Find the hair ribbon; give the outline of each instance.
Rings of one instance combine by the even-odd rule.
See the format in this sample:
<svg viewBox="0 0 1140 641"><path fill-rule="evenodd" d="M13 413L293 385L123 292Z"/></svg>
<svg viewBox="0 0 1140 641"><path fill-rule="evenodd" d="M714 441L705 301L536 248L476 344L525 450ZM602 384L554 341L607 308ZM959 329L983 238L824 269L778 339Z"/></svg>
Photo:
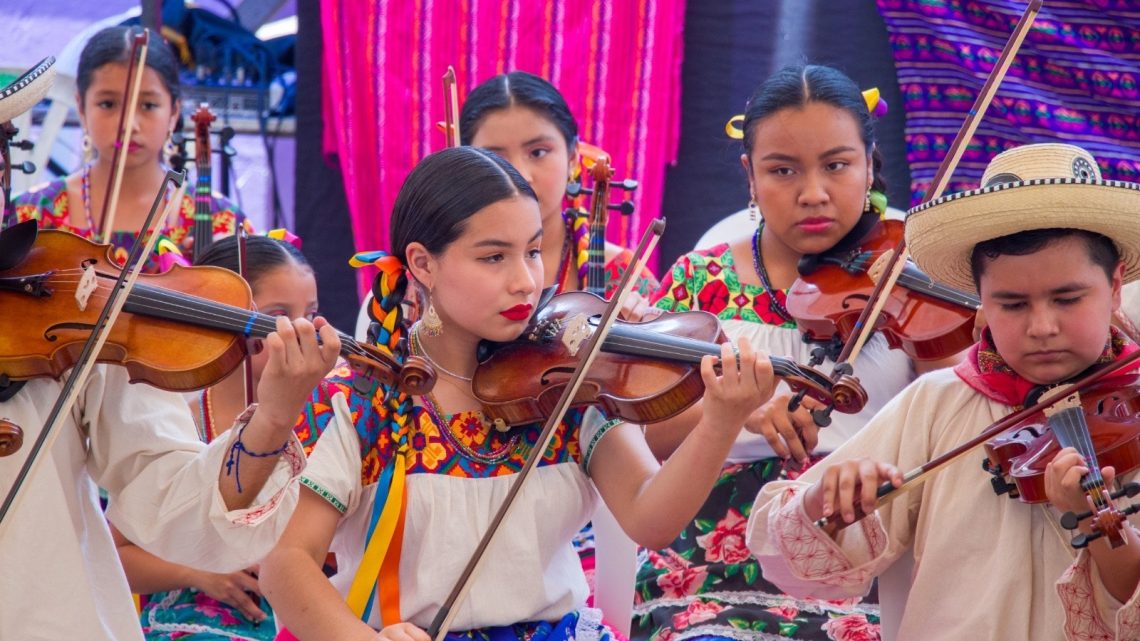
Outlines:
<svg viewBox="0 0 1140 641"><path fill-rule="evenodd" d="M862 92L863 98L868 110L873 117L880 118L886 115L888 108L888 104L886 100L882 98L878 87L872 87ZM731 117L725 125L725 131L728 136L733 139L740 140L744 138L745 114L738 114Z"/></svg>

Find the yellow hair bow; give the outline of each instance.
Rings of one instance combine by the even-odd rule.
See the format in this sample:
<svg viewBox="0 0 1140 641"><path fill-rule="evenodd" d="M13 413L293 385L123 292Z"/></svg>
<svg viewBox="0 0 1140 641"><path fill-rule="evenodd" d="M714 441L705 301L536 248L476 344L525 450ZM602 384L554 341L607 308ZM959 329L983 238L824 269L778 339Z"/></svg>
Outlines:
<svg viewBox="0 0 1140 641"><path fill-rule="evenodd" d="M874 117L881 117L887 113L887 102L881 98L880 92L877 87L873 87L861 92L868 110ZM731 138L741 141L744 137L745 114L737 114L730 118L725 126L725 132Z"/></svg>

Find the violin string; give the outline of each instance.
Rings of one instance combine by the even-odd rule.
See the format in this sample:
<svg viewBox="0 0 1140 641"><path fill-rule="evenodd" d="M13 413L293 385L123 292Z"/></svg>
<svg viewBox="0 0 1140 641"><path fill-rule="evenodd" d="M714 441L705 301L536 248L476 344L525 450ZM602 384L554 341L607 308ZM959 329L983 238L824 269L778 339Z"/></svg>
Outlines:
<svg viewBox="0 0 1140 641"><path fill-rule="evenodd" d="M249 321L250 310L243 310L211 301L193 301L193 305L187 305L179 298L179 294L172 292L166 292L141 285L132 294L129 301L136 309L148 311L156 318L166 318L170 320L183 320L193 325L201 325L201 320L209 320L221 325L229 325L228 329L235 329L239 326L244 327ZM366 357L371 356L353 338L338 331L344 350L356 355ZM259 314L250 327L266 334L273 332L276 328L275 322L269 323L265 315ZM106 284L98 283L92 297L98 302L97 294L108 294L114 286ZM50 278L53 285L62 282L70 284L62 279ZM171 310L178 313L181 318L169 318ZM61 292L71 292L75 289L62 287Z"/></svg>
<svg viewBox="0 0 1140 641"><path fill-rule="evenodd" d="M612 332L606 340L606 344L616 347L624 347L643 355L659 357L674 361L678 355L687 357L694 361L699 361L702 356L709 355L716 356L720 355L703 345L686 347L679 345L662 346L661 342L650 339L624 335L614 336ZM775 372L782 376L794 376L811 380L815 378L810 376L791 360L773 356L768 356ZM681 337L668 337L674 341ZM696 343L701 343L693 339L689 339Z"/></svg>
<svg viewBox="0 0 1140 641"><path fill-rule="evenodd" d="M1061 447L1074 447L1085 460L1089 470L1082 485L1090 494L1095 504L1099 507L1103 507L1105 503L1104 495L1105 483L1100 471L1086 421L1083 412L1080 408L1071 408L1055 414L1049 422Z"/></svg>

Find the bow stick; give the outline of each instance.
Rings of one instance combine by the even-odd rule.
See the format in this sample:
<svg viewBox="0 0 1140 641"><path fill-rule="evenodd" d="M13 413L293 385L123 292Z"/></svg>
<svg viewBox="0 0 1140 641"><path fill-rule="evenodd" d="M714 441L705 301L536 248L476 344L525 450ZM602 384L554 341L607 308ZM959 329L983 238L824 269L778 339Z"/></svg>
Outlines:
<svg viewBox="0 0 1140 641"><path fill-rule="evenodd" d="M139 241L134 244L126 263L110 292L95 325L50 412L46 422L0 507L0 541L5 517L20 497L23 484L34 474L41 459L38 455L44 450L50 451L54 444L63 417L69 415L90 374L115 322L138 278L159 237L156 230L162 226L174 208L180 204L184 190L185 173L167 172L139 234ZM169 201L155 220L164 195L172 182L176 187L175 198Z"/></svg>
<svg viewBox="0 0 1140 641"><path fill-rule="evenodd" d="M1084 391L1102 379L1126 368L1140 359L1140 349L1119 360L1104 365L1069 385L1049 390L1037 403L1009 415L992 424L974 437L912 470L904 473L902 485L895 487L891 482L884 482L877 489L876 509L892 500L898 495L915 487L929 476L1014 426L1066 398ZM843 522L837 513L820 519L815 524L821 528L833 523L841 530L867 516L856 501L854 508L856 518L850 523Z"/></svg>
<svg viewBox="0 0 1140 641"><path fill-rule="evenodd" d="M127 74L127 83L124 93L124 102L117 133L107 191L103 206L99 224L101 231L92 230L96 241L106 241L114 229L114 222L126 159L124 147L128 145L128 138L133 127L147 54L149 41L149 31L144 29L134 35L130 53Z"/></svg>
<svg viewBox="0 0 1140 641"><path fill-rule="evenodd" d="M983 87L938 170L922 202L926 203L941 196L975 131L1029 30L1042 4L1042 0L1032 0L1027 7L999 59ZM858 330L842 351L838 360L840 363L854 361L869 337L890 292L905 266L909 251L904 237L893 252L884 277L880 279L871 295L872 304L867 306L856 324Z"/></svg>
<svg viewBox="0 0 1140 641"><path fill-rule="evenodd" d="M583 380L586 372L600 351L605 338L632 287L664 228L664 219L658 218L650 224L638 246L633 263L624 273L617 294L608 302L595 330L585 344L585 354L578 363L552 413L548 418L536 443L528 455L523 467L513 482L502 504L499 508L452 591L432 622L427 632L436 641L443 641L457 610L457 605L465 599L485 556L485 552L494 539L503 520L507 517L523 485L549 445L555 431L563 419Z"/></svg>
<svg viewBox="0 0 1140 641"><path fill-rule="evenodd" d="M985 112L993 98L1042 5L1042 0L1031 0L969 112L923 199L922 204L931 201L941 196ZM839 356L835 368L835 373L846 371L857 357L873 331L877 320L891 290L894 286L906 264L909 253L904 236L893 251L885 272L876 284L868 302L855 325L855 329Z"/></svg>
<svg viewBox="0 0 1140 641"><path fill-rule="evenodd" d="M447 148L460 146L459 112L458 93L455 73L453 67L449 65L447 71L442 78L443 82L445 102L445 120L443 124L446 143Z"/></svg>

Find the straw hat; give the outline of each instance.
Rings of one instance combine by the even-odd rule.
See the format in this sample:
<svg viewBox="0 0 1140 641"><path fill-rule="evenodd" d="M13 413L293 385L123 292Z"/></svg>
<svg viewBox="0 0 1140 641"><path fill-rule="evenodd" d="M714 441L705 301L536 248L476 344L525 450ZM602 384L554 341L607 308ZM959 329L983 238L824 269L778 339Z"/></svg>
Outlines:
<svg viewBox="0 0 1140 641"><path fill-rule="evenodd" d="M915 263L934 280L965 291L977 291L971 272L970 260L974 246L981 242L1027 230L1051 228L1076 228L1101 234L1115 241L1124 263L1124 282L1140 278L1140 185L1128 182L1103 180L1096 162L1090 153L1079 147L1065 144L1034 144L1009 149L992 159L982 178L982 188L942 197L908 211L905 228L906 241Z"/></svg>
<svg viewBox="0 0 1140 641"><path fill-rule="evenodd" d="M55 72L54 66L55 57L48 57L7 86L0 90L0 123L8 122L32 108L37 103L44 98L51 86Z"/></svg>

